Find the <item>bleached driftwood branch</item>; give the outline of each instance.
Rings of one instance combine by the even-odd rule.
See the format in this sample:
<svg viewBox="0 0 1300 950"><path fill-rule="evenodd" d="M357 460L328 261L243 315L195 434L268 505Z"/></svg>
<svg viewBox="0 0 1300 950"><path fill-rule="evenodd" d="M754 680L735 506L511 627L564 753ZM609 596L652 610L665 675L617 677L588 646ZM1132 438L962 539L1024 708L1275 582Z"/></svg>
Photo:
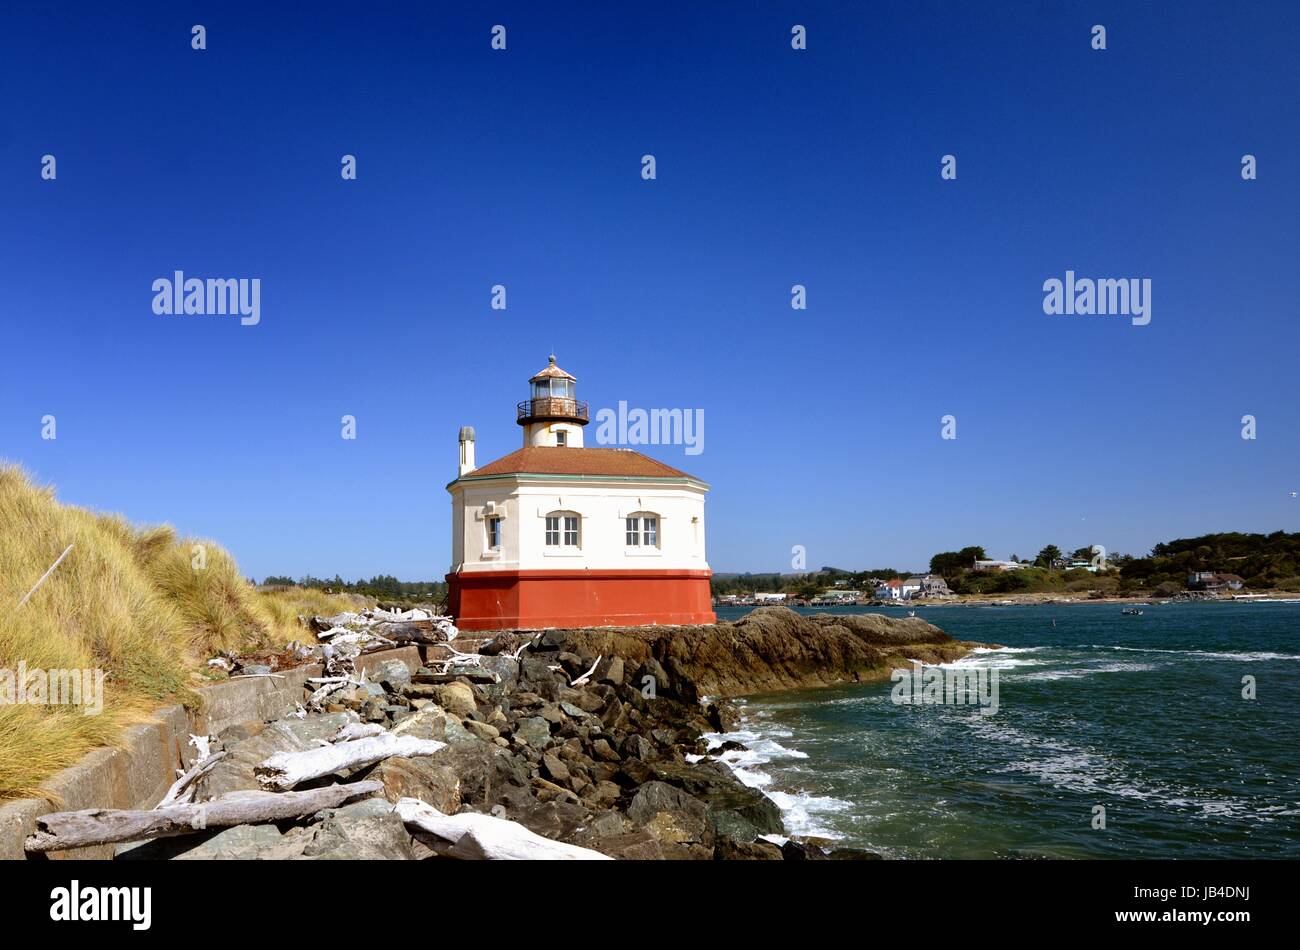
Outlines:
<svg viewBox="0 0 1300 950"><path fill-rule="evenodd" d="M380 791L383 786L379 781L365 781L346 785L336 785L300 792L238 791L201 804L174 805L166 808L146 811L95 809L47 814L36 819L37 832L26 839L25 849L30 852L44 852L187 834L210 829L273 822L298 818Z"/></svg>
<svg viewBox="0 0 1300 950"><path fill-rule="evenodd" d="M308 780L332 774L346 768L362 767L393 756L406 757L429 755L444 747L443 742L387 733L380 735L301 751L276 753L254 769L260 782L265 788L288 789Z"/></svg>
<svg viewBox="0 0 1300 950"><path fill-rule="evenodd" d="M570 683L571 688L586 684L591 676L595 671L604 654L598 656L590 668L587 672Z"/></svg>
<svg viewBox="0 0 1300 950"><path fill-rule="evenodd" d="M394 808L405 824L437 839L429 845L444 856L465 859L507 860L613 860L607 856L595 851L545 838L514 822L484 814L464 812L454 815L446 815L427 803L413 798L401 798Z"/></svg>
<svg viewBox="0 0 1300 950"><path fill-rule="evenodd" d="M155 811L188 799L191 786L227 754L224 750L199 759L172 785L160 803L155 806ZM181 793L185 793L184 800Z"/></svg>

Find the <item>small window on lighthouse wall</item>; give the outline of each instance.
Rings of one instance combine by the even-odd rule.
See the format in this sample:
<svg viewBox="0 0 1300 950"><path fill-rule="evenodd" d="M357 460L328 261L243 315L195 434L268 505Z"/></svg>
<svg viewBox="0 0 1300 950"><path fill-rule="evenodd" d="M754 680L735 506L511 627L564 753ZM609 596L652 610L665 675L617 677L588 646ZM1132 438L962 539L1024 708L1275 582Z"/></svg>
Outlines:
<svg viewBox="0 0 1300 950"><path fill-rule="evenodd" d="M567 447L567 432L561 429L556 431L556 443L557 447Z"/></svg>
<svg viewBox="0 0 1300 950"><path fill-rule="evenodd" d="M545 518L545 544L552 547L560 545L574 547L578 547L580 542L579 523L579 515L558 512L553 514L548 514Z"/></svg>
<svg viewBox="0 0 1300 950"><path fill-rule="evenodd" d="M495 550L500 549L501 545L501 539L502 519L499 517L490 517L486 519L488 538L488 544L489 548Z"/></svg>
<svg viewBox="0 0 1300 950"><path fill-rule="evenodd" d="M639 514L626 517L626 545L630 547L658 547L658 516L653 514Z"/></svg>

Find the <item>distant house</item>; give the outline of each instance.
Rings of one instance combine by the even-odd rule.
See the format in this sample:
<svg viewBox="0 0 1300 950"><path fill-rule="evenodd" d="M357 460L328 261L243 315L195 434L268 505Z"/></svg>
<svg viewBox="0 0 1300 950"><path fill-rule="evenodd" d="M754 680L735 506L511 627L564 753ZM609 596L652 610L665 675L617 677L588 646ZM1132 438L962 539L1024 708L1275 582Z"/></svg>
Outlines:
<svg viewBox="0 0 1300 950"><path fill-rule="evenodd" d="M756 592L753 596L755 601L759 603L780 603L786 601L788 594L782 593Z"/></svg>
<svg viewBox="0 0 1300 950"><path fill-rule="evenodd" d="M878 599L885 600L900 600L903 596L902 592L903 582L897 579L893 579L881 583L877 585L874 592L874 596Z"/></svg>
<svg viewBox="0 0 1300 950"><path fill-rule="evenodd" d="M900 589L902 599L910 599L919 595L923 587L923 579L917 575L906 579L902 581Z"/></svg>
<svg viewBox="0 0 1300 950"><path fill-rule="evenodd" d="M1206 591L1239 590L1244 586L1244 581L1240 576L1233 574L1224 574L1212 572L1192 572L1189 576L1187 585L1189 589Z"/></svg>
<svg viewBox="0 0 1300 950"><path fill-rule="evenodd" d="M927 574L915 579L920 582L920 592L915 596L927 597L950 596L952 593L943 577L931 574Z"/></svg>
<svg viewBox="0 0 1300 950"><path fill-rule="evenodd" d="M1092 560L1087 558L1064 557L1052 560L1049 566L1054 570L1066 571L1071 570L1086 570L1093 573L1097 573L1100 569L1099 564L1094 564Z"/></svg>
<svg viewBox="0 0 1300 950"><path fill-rule="evenodd" d="M982 560L976 559L974 562L973 570L978 571L1004 571L1019 570L1032 565L1016 561L990 560Z"/></svg>

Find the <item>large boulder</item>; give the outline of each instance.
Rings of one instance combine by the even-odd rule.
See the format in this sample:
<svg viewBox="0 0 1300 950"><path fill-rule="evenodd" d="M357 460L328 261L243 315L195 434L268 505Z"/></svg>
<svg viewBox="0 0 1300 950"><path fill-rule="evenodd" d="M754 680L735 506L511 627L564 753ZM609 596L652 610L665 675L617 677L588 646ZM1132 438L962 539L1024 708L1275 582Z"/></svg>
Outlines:
<svg viewBox="0 0 1300 950"><path fill-rule="evenodd" d="M652 781L642 786L637 792L627 810L627 818L652 833L661 845L694 846L712 847L714 835L708 820L708 805L680 789L664 782Z"/></svg>
<svg viewBox="0 0 1300 950"><path fill-rule="evenodd" d="M413 839L391 804L381 799L369 799L326 812L324 821L314 827L312 839L304 848L302 854L304 858L320 860L374 860L411 859L416 857Z"/></svg>
<svg viewBox="0 0 1300 950"><path fill-rule="evenodd" d="M741 842L749 842L765 834L783 835L785 831L779 807L759 790L746 786L738 780L724 763L704 762L693 765L673 762L661 762L649 767L656 779L680 788L706 805L709 825L716 834L727 836Z"/></svg>
<svg viewBox="0 0 1300 950"><path fill-rule="evenodd" d="M383 782L383 795L388 802L395 804L402 798L415 798L430 804L445 814L455 814L461 807L460 778L457 772L448 765L434 761L428 756L409 758L395 757L384 760L376 765L365 777Z"/></svg>

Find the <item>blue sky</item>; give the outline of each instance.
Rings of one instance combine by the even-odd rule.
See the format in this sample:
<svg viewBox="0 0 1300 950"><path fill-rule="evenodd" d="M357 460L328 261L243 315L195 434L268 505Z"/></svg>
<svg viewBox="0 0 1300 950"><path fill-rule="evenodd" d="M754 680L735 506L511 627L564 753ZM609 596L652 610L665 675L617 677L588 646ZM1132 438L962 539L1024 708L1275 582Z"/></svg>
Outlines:
<svg viewBox="0 0 1300 950"><path fill-rule="evenodd" d="M590 404L704 409L705 452L655 446L649 452L710 482L708 554L714 570L790 570L791 546L804 545L809 565L923 567L935 551L982 543L992 556L1030 555L1046 543L1142 553L1156 541L1217 530L1300 530L1300 406L1296 397L1300 8L1290 5L1052 3L407 4L145 4L0 13L0 279L6 371L0 375L0 457L21 463L67 500L222 541L250 574L441 577L449 565L449 496L459 425L475 425L481 462L519 446L513 406L553 348ZM180 269L190 276L261 278L261 323L153 314L151 283ZM1070 269L1082 276L1151 278L1153 319L1044 315L1042 282ZM790 49L791 24L807 26L808 50ZM807 285L808 310L790 309L792 284ZM489 308L494 283L508 286L508 310ZM495 23L508 27L506 52L488 48ZM41 155L56 155L58 179L40 180ZM941 155L957 156L957 180L940 180ZM358 180L341 180L341 155L357 156ZM1241 180L1244 153L1257 155L1259 180ZM207 26L208 49L190 49L192 24ZM641 155L656 156L658 180L641 180ZM357 440L340 439L341 415L357 417ZM1258 417L1258 439L1240 438L1242 415ZM944 414L957 417L957 440L939 438ZM1107 26L1107 50L1089 47L1095 23ZM56 415L58 439L41 439L43 415Z"/></svg>

